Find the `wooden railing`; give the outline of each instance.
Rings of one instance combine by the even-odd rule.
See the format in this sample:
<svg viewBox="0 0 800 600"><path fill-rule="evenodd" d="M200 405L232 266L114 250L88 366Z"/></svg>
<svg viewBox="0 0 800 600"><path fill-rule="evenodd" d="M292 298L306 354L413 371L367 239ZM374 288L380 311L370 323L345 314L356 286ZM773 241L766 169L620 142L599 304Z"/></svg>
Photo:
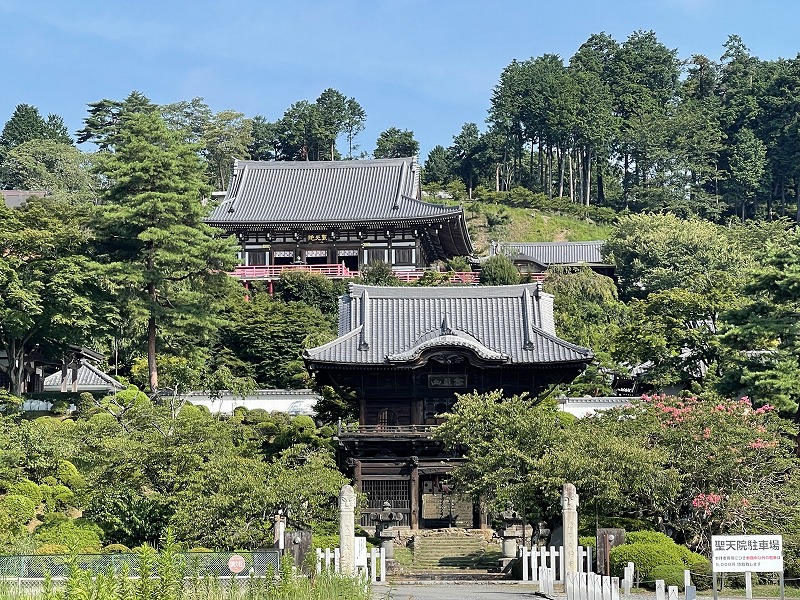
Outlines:
<svg viewBox="0 0 800 600"><path fill-rule="evenodd" d="M288 265L246 266L237 266L230 275L242 280L274 280L279 279L282 273L288 271L302 271L319 274L332 279L343 279L354 278L360 275L359 271L352 271L342 264L292 264ZM394 270L393 275L403 282L411 282L416 281L423 277L430 270L419 269L415 270ZM451 282L463 284L478 284L478 273L470 272L454 272L443 272L448 274Z"/></svg>
<svg viewBox="0 0 800 600"><path fill-rule="evenodd" d="M360 271L352 271L343 264L290 264L288 265L245 266L237 266L230 275L244 281L263 280L271 281L279 279L282 273L288 271L302 271L319 274L331 279L345 279L354 278L360 275ZM449 276L449 282L457 284L474 285L479 282L479 272L432 271ZM433 270L427 269L417 269L415 270L394 270L393 275L403 282L414 282ZM543 281L546 273L525 273L525 278L531 281Z"/></svg>
<svg viewBox="0 0 800 600"><path fill-rule="evenodd" d="M302 271L324 275L326 277L334 279L338 278L343 279L356 277L360 274L356 271L351 271L343 264L319 264L315 265L301 264L291 264L287 265L247 266L239 266L235 268L231 275L242 280L270 280L279 279L282 273L286 271Z"/></svg>
<svg viewBox="0 0 800 600"><path fill-rule="evenodd" d="M346 437L356 435L400 436L404 435L423 436L428 436L435 429L436 425L399 425L395 426L379 425L360 425L356 423L339 423L338 432L338 437Z"/></svg>

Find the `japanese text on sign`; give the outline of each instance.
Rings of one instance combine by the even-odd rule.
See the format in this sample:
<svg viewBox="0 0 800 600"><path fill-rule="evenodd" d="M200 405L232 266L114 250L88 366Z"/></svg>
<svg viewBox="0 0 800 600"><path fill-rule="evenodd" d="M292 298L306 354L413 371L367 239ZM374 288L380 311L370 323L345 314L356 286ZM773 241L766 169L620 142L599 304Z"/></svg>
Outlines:
<svg viewBox="0 0 800 600"><path fill-rule="evenodd" d="M770 535L744 536L712 536L712 563L714 572L783 572L782 535Z"/></svg>

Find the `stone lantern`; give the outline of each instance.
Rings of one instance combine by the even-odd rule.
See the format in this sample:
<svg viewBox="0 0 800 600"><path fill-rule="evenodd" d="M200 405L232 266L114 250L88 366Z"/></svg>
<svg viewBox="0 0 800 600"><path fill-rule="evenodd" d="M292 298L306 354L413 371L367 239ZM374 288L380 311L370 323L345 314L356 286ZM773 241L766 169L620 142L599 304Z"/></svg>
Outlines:
<svg viewBox="0 0 800 600"><path fill-rule="evenodd" d="M515 558L517 554L517 539L522 537L523 527L523 517L518 512L513 510L509 507L498 515L503 524L499 536L502 540L502 549L503 557L508 559Z"/></svg>
<svg viewBox="0 0 800 600"><path fill-rule="evenodd" d="M395 534L393 527L400 523L403 518L402 513L396 512L391 510L391 502L385 501L380 512L372 513L371 518L375 525L375 534L381 541L381 546L385 551L385 555L387 559L393 559L394 540Z"/></svg>

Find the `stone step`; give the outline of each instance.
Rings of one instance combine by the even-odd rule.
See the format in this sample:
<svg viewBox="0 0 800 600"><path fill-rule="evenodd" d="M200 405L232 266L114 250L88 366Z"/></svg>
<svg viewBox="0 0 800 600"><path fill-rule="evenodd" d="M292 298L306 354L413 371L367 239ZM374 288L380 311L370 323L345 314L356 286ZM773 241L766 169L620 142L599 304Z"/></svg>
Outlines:
<svg viewBox="0 0 800 600"><path fill-rule="evenodd" d="M414 568L435 570L440 569L448 569L463 570L496 564L494 548L490 546L490 557L486 555L487 544L483 538L470 536L451 536L426 536L415 539L413 562Z"/></svg>

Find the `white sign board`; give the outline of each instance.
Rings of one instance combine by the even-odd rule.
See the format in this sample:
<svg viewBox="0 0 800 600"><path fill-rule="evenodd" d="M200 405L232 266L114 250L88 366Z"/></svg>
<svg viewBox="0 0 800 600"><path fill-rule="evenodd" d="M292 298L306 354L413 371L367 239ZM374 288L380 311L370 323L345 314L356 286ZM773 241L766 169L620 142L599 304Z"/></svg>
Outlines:
<svg viewBox="0 0 800 600"><path fill-rule="evenodd" d="M368 564L367 541L366 537L355 537L354 539L355 545L354 550L354 563L356 567L361 567L366 568Z"/></svg>
<svg viewBox="0 0 800 600"><path fill-rule="evenodd" d="M783 572L783 544L781 535L738 535L736 536L712 536L712 566L714 572Z"/></svg>

